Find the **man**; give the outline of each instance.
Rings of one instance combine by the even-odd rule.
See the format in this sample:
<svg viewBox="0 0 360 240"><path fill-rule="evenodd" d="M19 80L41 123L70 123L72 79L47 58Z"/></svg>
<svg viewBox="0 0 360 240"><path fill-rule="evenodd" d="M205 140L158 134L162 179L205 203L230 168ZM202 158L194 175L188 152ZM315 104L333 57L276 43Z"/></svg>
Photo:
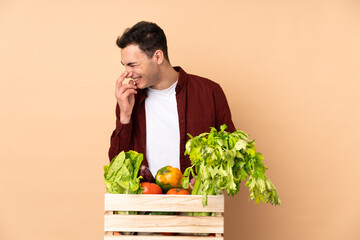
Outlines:
<svg viewBox="0 0 360 240"><path fill-rule="evenodd" d="M125 71L116 82L115 95L117 99L116 114L116 129L112 132L109 154L110 161L121 151L135 150L144 154L143 164L149 167L154 176L158 169L167 165L179 168L182 172L191 165L189 158L184 156L185 144L188 139L188 133L194 136L209 131L211 126L219 129L222 124L228 125L227 131L236 131L232 121L229 107L223 91L217 83L204 78L186 73L181 67L172 67L168 56L166 36L161 28L153 23L143 21L136 24L131 28L126 29L122 36L117 39L116 44L121 48L121 62L125 67ZM131 78L128 84L123 83L126 78Z"/></svg>

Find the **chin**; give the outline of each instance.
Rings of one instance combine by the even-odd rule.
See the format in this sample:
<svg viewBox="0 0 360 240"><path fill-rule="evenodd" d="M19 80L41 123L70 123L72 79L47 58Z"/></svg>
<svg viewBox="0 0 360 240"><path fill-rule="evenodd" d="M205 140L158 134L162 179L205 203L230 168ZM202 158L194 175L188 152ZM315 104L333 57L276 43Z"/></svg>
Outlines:
<svg viewBox="0 0 360 240"><path fill-rule="evenodd" d="M139 82L140 83L135 84L138 89L145 89L147 87L145 82L144 82L142 78L141 78Z"/></svg>
<svg viewBox="0 0 360 240"><path fill-rule="evenodd" d="M135 86L139 89L144 89L148 87L146 86L144 86L144 85L140 83L141 84L139 84Z"/></svg>

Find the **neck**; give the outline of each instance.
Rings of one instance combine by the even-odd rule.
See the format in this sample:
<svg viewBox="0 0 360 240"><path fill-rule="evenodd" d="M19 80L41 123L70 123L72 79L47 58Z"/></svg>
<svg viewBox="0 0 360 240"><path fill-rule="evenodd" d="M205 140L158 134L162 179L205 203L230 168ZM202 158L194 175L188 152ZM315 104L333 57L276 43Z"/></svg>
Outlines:
<svg viewBox="0 0 360 240"><path fill-rule="evenodd" d="M176 71L174 69L168 62L164 63L164 65L160 67L159 78L159 80L157 84L153 86L150 87L154 89L161 90L166 89L173 85L178 79L179 75L180 74Z"/></svg>

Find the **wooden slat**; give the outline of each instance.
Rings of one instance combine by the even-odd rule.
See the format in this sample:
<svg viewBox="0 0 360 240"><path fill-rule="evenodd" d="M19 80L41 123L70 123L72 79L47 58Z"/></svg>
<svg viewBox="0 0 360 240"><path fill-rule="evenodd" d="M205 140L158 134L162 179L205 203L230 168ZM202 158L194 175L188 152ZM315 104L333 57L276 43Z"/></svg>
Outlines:
<svg viewBox="0 0 360 240"><path fill-rule="evenodd" d="M225 238L221 237L209 237L189 236L167 236L155 235L149 236L139 235L135 236L137 235L133 236L106 236L105 235L104 240L222 240Z"/></svg>
<svg viewBox="0 0 360 240"><path fill-rule="evenodd" d="M144 195L120 194L113 194L105 193L105 211L153 211L176 212L224 212L224 195L208 196L208 205L205 207L203 207L202 202L202 195L158 195L148 194Z"/></svg>
<svg viewBox="0 0 360 240"><path fill-rule="evenodd" d="M104 228L105 231L144 232L166 232L189 233L224 233L224 217L190 216L156 215L105 215L105 219Z"/></svg>

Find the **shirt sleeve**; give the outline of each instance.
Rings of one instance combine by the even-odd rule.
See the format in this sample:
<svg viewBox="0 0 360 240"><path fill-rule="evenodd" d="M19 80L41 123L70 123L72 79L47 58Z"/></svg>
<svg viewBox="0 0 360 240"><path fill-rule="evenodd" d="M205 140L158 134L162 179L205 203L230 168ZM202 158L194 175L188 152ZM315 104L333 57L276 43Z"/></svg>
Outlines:
<svg viewBox="0 0 360 240"><path fill-rule="evenodd" d="M219 130L221 125L225 124L228 126L227 127L226 131L231 132L237 131L234 125L232 120L231 113L226 97L221 87L217 83L217 87L214 90L214 97L216 116L216 129Z"/></svg>
<svg viewBox="0 0 360 240"><path fill-rule="evenodd" d="M120 121L120 110L118 105L116 105L116 127L111 136L110 141L110 147L108 152L109 160L111 161L116 155L122 151L128 151L131 149L132 137L132 124L131 120L130 123L126 124L122 124Z"/></svg>

